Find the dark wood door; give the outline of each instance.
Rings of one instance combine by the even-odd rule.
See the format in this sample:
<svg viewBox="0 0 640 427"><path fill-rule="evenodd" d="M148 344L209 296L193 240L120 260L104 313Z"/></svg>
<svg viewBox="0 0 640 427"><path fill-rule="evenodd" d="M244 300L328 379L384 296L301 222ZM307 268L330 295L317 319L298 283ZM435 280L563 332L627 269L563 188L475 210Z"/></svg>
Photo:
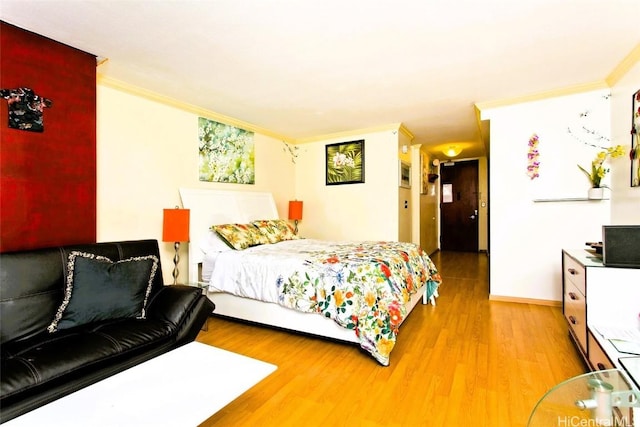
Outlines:
<svg viewBox="0 0 640 427"><path fill-rule="evenodd" d="M478 160L456 162L451 164L441 164L441 250L478 252Z"/></svg>

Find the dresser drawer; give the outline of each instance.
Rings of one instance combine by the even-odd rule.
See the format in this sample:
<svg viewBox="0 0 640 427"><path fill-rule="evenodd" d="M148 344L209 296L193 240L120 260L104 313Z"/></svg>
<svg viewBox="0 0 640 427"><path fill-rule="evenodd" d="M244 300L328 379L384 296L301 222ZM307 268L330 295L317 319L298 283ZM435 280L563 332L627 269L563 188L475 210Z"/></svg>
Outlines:
<svg viewBox="0 0 640 427"><path fill-rule="evenodd" d="M586 271L584 266L569 256L563 253L563 266L564 270L563 272L565 284L569 282L573 283L582 295L586 295L585 289L586 277Z"/></svg>
<svg viewBox="0 0 640 427"><path fill-rule="evenodd" d="M601 370L614 369L615 367L597 341L593 336L591 332L588 332L588 355L589 363L593 370Z"/></svg>
<svg viewBox="0 0 640 427"><path fill-rule="evenodd" d="M570 283L565 283L564 306L564 315L579 344L581 347L584 354L587 352L587 332L586 309L586 303L584 295L581 293L575 285L569 282Z"/></svg>

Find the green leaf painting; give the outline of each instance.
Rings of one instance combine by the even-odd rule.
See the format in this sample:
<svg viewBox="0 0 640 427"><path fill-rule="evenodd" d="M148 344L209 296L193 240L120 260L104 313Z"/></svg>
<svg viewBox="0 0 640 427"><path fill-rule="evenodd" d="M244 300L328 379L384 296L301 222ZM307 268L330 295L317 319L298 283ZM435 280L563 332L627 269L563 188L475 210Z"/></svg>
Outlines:
<svg viewBox="0 0 640 427"><path fill-rule="evenodd" d="M355 183L364 183L364 140L332 144L326 145L326 185L333 185Z"/></svg>
<svg viewBox="0 0 640 427"><path fill-rule="evenodd" d="M253 132L248 131L200 117L198 121L199 155L199 181L250 184L255 184L255 168Z"/></svg>

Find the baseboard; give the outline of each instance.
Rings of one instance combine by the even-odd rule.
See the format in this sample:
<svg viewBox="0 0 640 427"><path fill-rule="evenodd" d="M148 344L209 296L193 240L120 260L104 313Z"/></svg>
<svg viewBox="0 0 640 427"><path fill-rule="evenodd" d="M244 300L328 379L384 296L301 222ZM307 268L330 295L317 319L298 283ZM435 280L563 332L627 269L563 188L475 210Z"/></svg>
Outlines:
<svg viewBox="0 0 640 427"><path fill-rule="evenodd" d="M508 302L528 304L548 306L557 307L562 307L562 301L548 300L514 297L493 295L489 295L489 300L493 301Z"/></svg>

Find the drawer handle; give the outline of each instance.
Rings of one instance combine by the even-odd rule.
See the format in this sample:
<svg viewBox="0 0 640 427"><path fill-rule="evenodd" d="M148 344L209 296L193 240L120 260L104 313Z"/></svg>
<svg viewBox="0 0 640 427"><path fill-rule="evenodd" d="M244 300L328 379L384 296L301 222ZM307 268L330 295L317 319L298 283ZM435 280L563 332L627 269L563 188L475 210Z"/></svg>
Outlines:
<svg viewBox="0 0 640 427"><path fill-rule="evenodd" d="M599 362L600 363L597 363L598 370L605 370L606 368L606 367L603 363Z"/></svg>
<svg viewBox="0 0 640 427"><path fill-rule="evenodd" d="M578 323L576 318L572 315L570 315L569 318L570 323L574 325L576 325Z"/></svg>
<svg viewBox="0 0 640 427"><path fill-rule="evenodd" d="M569 294L568 294L571 300L578 300L578 299L577 295L573 292L569 292Z"/></svg>
<svg viewBox="0 0 640 427"><path fill-rule="evenodd" d="M577 270L573 268L569 268L568 271L571 275L577 275L578 273L578 271Z"/></svg>

